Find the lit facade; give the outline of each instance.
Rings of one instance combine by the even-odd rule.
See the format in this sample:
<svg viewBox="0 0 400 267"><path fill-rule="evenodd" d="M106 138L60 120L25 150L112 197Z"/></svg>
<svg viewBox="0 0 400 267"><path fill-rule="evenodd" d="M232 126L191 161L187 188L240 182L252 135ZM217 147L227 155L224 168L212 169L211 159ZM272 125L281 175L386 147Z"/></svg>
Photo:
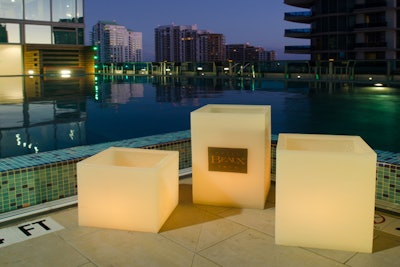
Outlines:
<svg viewBox="0 0 400 267"><path fill-rule="evenodd" d="M155 53L156 61L160 62L163 61L175 62L194 61L196 56L196 51L197 25L186 25L182 26L176 25L167 25L155 28Z"/></svg>
<svg viewBox="0 0 400 267"><path fill-rule="evenodd" d="M129 30L124 26L112 21L100 21L95 25L93 26L92 37L92 45L97 46L98 60L99 63L114 63L135 62L142 61L142 33Z"/></svg>
<svg viewBox="0 0 400 267"><path fill-rule="evenodd" d="M129 53L130 57L129 62L142 62L143 60L143 43L142 32L139 32L129 31L129 45L130 51Z"/></svg>
<svg viewBox="0 0 400 267"><path fill-rule="evenodd" d="M230 61L240 63L251 62L255 62L260 61L260 59L265 51L262 47L258 47L252 46L247 43L245 44L230 44L226 45L226 59Z"/></svg>
<svg viewBox="0 0 400 267"><path fill-rule="evenodd" d="M206 32L207 33L201 34L199 36L199 46L198 61L208 62L219 61L225 61L226 57L225 48L225 38L223 34L210 33Z"/></svg>
<svg viewBox="0 0 400 267"><path fill-rule="evenodd" d="M46 74L67 67L72 69L72 72L87 73L93 72L93 61L90 47L84 46L84 0L12 0L0 0L0 55L7 54L7 62L0 63L0 74L5 75L38 74ZM8 62L13 62L12 67Z"/></svg>
<svg viewBox="0 0 400 267"><path fill-rule="evenodd" d="M259 61L276 61L276 51L272 50L267 51L263 50L265 51L260 51L259 56Z"/></svg>
<svg viewBox="0 0 400 267"><path fill-rule="evenodd" d="M198 30L197 25L166 25L155 28L155 53L157 62L165 61L172 62L184 62L215 61L225 60L225 54L224 50L225 40L224 36L220 34L211 33L205 30Z"/></svg>
<svg viewBox="0 0 400 267"><path fill-rule="evenodd" d="M291 6L307 9L307 11L293 12L289 12L285 13L285 20L308 25L308 27L285 30L285 36L288 37L306 39L310 40L310 45L290 46L285 46L285 53L302 54L310 54L312 60L327 60L331 59L342 60L346 60L357 59L361 60L390 59L397 59L400 55L400 41L399 43L400 32L399 28L400 22L400 9L399 2L394 0L383 1L369 0L285 0L284 3Z"/></svg>

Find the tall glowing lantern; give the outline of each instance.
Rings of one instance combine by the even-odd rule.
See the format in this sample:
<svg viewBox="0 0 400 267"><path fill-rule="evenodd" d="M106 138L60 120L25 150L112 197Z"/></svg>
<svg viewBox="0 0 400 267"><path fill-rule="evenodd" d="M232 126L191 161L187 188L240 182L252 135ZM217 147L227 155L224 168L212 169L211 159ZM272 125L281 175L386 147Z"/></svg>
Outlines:
<svg viewBox="0 0 400 267"><path fill-rule="evenodd" d="M271 107L262 105L218 105L210 104L191 112L192 171L193 193L193 202L199 204L247 208L254 208L263 209L270 186L270 159L271 137Z"/></svg>
<svg viewBox="0 0 400 267"><path fill-rule="evenodd" d="M376 166L377 154L358 136L295 134L279 134L276 156L276 207L275 240L277 244L362 252L372 252L374 219Z"/></svg>

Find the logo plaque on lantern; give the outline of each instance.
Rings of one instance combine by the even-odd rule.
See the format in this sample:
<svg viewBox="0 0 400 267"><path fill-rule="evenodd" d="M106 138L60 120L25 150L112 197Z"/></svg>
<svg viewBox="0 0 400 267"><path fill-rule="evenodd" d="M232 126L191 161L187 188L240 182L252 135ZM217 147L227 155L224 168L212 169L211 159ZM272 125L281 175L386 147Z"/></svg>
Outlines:
<svg viewBox="0 0 400 267"><path fill-rule="evenodd" d="M209 171L229 172L242 173L247 173L247 149L239 148L230 148L208 147L208 155Z"/></svg>

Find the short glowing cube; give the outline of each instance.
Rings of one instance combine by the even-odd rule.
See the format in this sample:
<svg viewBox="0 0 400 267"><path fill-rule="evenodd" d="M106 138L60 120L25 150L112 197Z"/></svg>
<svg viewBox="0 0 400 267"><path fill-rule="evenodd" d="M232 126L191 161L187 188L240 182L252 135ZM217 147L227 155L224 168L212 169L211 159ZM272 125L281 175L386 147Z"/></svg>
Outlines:
<svg viewBox="0 0 400 267"><path fill-rule="evenodd" d="M296 134L279 134L276 155L276 213L275 236L276 244L362 252L372 253L374 220L376 167L377 155L359 136Z"/></svg>
<svg viewBox="0 0 400 267"><path fill-rule="evenodd" d="M263 209L270 187L271 114L271 107L262 105L218 105L210 104L191 112L192 173L193 202L199 204L234 207Z"/></svg>
<svg viewBox="0 0 400 267"><path fill-rule="evenodd" d="M131 148L112 147L77 163L78 199L78 215L79 225L86 226L146 232L158 232L178 204L179 180L179 152Z"/></svg>

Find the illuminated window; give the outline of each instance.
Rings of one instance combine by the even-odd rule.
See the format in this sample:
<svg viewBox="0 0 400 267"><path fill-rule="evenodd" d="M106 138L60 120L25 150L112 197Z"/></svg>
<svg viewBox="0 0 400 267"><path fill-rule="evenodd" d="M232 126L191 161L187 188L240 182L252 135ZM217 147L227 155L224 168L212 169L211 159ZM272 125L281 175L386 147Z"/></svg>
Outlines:
<svg viewBox="0 0 400 267"><path fill-rule="evenodd" d="M22 0L12 0L14 1L6 0L0 0L0 18L17 19L22 19L23 17Z"/></svg>
<svg viewBox="0 0 400 267"><path fill-rule="evenodd" d="M25 28L25 42L28 44L51 44L51 27L49 26L35 25L26 25Z"/></svg>
<svg viewBox="0 0 400 267"><path fill-rule="evenodd" d="M0 43L20 43L20 31L19 24L11 23L3 23L1 24L0 25Z"/></svg>
<svg viewBox="0 0 400 267"><path fill-rule="evenodd" d="M50 0L25 0L25 19L29 20L46 21L50 21Z"/></svg>
<svg viewBox="0 0 400 267"><path fill-rule="evenodd" d="M76 1L77 5L76 9L77 13L77 17L78 23L84 23L83 18L83 0L78 0Z"/></svg>
<svg viewBox="0 0 400 267"><path fill-rule="evenodd" d="M52 3L52 20L55 22L76 22L76 11L75 0L53 0Z"/></svg>

